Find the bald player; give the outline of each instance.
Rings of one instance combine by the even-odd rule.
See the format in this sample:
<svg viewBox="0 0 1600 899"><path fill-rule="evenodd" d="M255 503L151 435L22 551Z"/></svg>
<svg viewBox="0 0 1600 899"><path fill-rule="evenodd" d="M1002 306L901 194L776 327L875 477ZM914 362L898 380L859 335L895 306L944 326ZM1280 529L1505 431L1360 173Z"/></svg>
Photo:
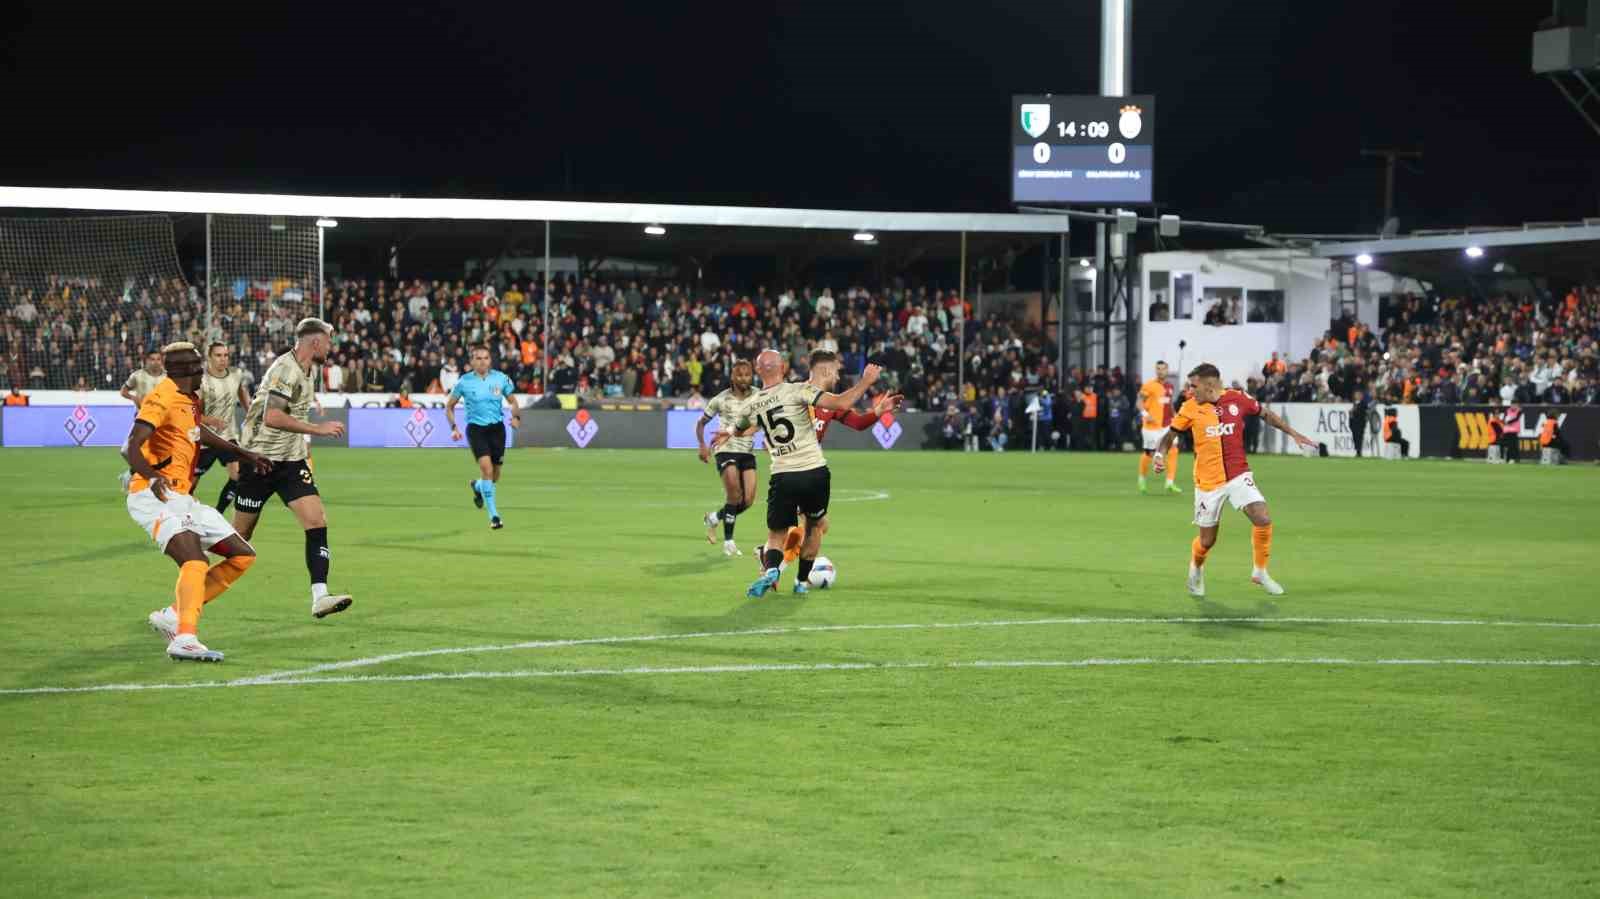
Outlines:
<svg viewBox="0 0 1600 899"><path fill-rule="evenodd" d="M800 554L795 594L807 593L809 573L820 549L831 492L831 476L817 439L812 407L837 411L849 411L879 377L880 366L867 364L857 385L841 394L827 392L811 383L784 382L784 360L776 350L763 350L755 359L755 370L763 389L746 403L737 420L717 433L712 446L719 447L733 437L764 432L772 470L767 493L767 523L769 535L762 554L766 569L746 594L755 599L774 589L781 575L784 535L804 517L808 521L807 535Z"/></svg>
<svg viewBox="0 0 1600 899"><path fill-rule="evenodd" d="M1285 591L1267 572L1272 536L1272 522L1267 505L1250 469L1244 447L1245 418L1255 416L1288 435L1303 447L1315 447L1316 443L1244 392L1223 388L1218 368L1205 362L1189 372L1188 381L1193 394L1179 410L1153 453L1152 462L1157 473L1164 469L1164 453L1182 432L1190 432L1194 439L1194 523L1200 530L1193 542L1187 586L1190 594L1198 598L1205 595L1203 568L1208 554L1216 541L1224 501L1243 512L1252 525L1253 567L1251 580L1272 595L1281 595Z"/></svg>
<svg viewBox="0 0 1600 899"><path fill-rule="evenodd" d="M174 660L220 662L224 656L199 642L197 629L202 607L219 596L252 566L256 552L217 511L198 503L191 494L199 444L227 452L255 468L265 469L271 466L262 456L243 450L202 423L198 395L203 369L202 357L192 344L180 341L163 349L164 377L144 396L123 452L133 472L125 504L131 517L179 567L174 604L149 614L148 623L165 639L167 655ZM216 566L207 566L207 552L224 557Z"/></svg>

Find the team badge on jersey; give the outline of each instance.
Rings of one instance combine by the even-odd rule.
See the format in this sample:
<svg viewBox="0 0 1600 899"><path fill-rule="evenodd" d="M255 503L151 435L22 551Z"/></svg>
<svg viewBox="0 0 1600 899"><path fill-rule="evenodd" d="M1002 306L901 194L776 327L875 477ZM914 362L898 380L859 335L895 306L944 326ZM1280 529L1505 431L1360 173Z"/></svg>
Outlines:
<svg viewBox="0 0 1600 899"><path fill-rule="evenodd" d="M1238 405L1231 403L1228 406L1229 415L1237 417L1239 413Z"/></svg>

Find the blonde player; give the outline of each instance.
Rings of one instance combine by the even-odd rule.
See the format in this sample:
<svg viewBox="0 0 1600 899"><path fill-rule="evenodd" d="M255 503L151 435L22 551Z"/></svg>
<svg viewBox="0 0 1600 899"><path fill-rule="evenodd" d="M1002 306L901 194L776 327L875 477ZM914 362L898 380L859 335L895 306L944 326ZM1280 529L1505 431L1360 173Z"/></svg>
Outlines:
<svg viewBox="0 0 1600 899"><path fill-rule="evenodd" d="M1187 589L1192 596L1205 597L1203 569L1209 551L1215 545L1224 501L1243 512L1252 524L1253 568L1251 580L1274 596L1285 591L1267 572L1272 536L1272 522L1266 502L1249 467L1244 444L1245 418L1255 415L1286 434L1303 447L1313 447L1317 444L1244 392L1223 389L1219 369L1206 362L1191 370L1188 379L1193 395L1178 412L1153 453L1152 462L1157 473L1164 469L1164 453L1184 430L1194 437L1195 523L1200 531L1192 543Z"/></svg>
<svg viewBox="0 0 1600 899"><path fill-rule="evenodd" d="M1168 379L1170 369L1165 361L1157 361L1155 368L1155 377L1142 385L1139 393L1138 408L1142 423L1143 450L1139 459L1138 489L1141 494L1148 493L1147 476L1152 464L1152 454L1169 427L1174 416L1174 388ZM1174 442L1171 455L1166 458L1166 474L1165 489L1173 494L1183 492L1174 484L1178 466L1178 447Z"/></svg>
<svg viewBox="0 0 1600 899"><path fill-rule="evenodd" d="M123 453L133 472L126 503L129 514L179 567L174 604L150 614L148 623L167 640L167 655L176 660L221 662L224 654L209 649L198 640L197 627L203 605L218 597L254 563L255 551L218 512L195 501L191 494L198 443L230 453L255 468L270 468L264 457L245 451L201 423L197 393L202 376L202 359L192 343L174 343L164 349L165 377L144 397ZM216 566L207 566L207 552L224 557Z"/></svg>

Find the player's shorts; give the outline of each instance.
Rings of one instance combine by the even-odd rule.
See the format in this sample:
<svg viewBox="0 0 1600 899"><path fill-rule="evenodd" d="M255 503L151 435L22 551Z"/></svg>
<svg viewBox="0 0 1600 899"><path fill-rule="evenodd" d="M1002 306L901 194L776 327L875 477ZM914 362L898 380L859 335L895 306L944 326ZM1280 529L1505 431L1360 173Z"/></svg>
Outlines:
<svg viewBox="0 0 1600 899"><path fill-rule="evenodd" d="M488 425L468 424L466 434L474 459L487 456L494 465L502 464L506 442L506 430L503 423Z"/></svg>
<svg viewBox="0 0 1600 899"><path fill-rule="evenodd" d="M799 524L801 514L813 522L825 517L831 496L831 473L826 466L805 471L777 473L770 477L767 498L767 522L769 531L784 531Z"/></svg>
<svg viewBox="0 0 1600 899"><path fill-rule="evenodd" d="M229 451L208 447L203 447L199 455L196 466L196 479L205 473L215 464L226 466L237 460L237 455Z"/></svg>
<svg viewBox="0 0 1600 899"><path fill-rule="evenodd" d="M308 460L292 461L274 461L268 474L260 474L251 466L242 467L236 490L235 504L242 512L259 514L270 497L276 494L286 504L307 496L319 495Z"/></svg>
<svg viewBox="0 0 1600 899"><path fill-rule="evenodd" d="M720 473L731 466L735 466L740 473L747 471L757 471L756 456L751 453L716 453L715 458L716 469Z"/></svg>
<svg viewBox="0 0 1600 899"><path fill-rule="evenodd" d="M197 501L192 495L181 494L169 489L166 502L157 499L153 492L147 487L142 490L128 495L126 503L130 516L156 543L164 553L171 538L180 533L189 532L199 536L202 548L209 549L216 544L236 535L236 531L218 511Z"/></svg>
<svg viewBox="0 0 1600 899"><path fill-rule="evenodd" d="M1266 501L1255 482L1253 472L1246 471L1215 490L1203 492L1197 489L1194 495L1194 524L1201 527L1213 527L1219 523L1224 502L1231 503L1234 508L1241 510L1252 503Z"/></svg>
<svg viewBox="0 0 1600 899"><path fill-rule="evenodd" d="M1156 450L1167 431L1167 428L1157 429L1141 428L1144 452L1152 452Z"/></svg>

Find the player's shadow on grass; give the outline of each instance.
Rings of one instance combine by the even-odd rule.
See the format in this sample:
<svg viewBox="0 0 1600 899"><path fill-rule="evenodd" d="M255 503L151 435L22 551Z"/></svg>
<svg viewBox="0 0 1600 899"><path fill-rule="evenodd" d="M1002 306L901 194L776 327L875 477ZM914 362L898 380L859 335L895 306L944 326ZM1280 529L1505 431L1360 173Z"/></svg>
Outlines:
<svg viewBox="0 0 1600 899"><path fill-rule="evenodd" d="M762 599L747 599L720 616L662 616L656 619L664 624L669 633L691 633L755 629L772 626L793 616L806 605L811 595L795 596L788 592L770 593Z"/></svg>
<svg viewBox="0 0 1600 899"><path fill-rule="evenodd" d="M1192 599L1193 613L1186 617L1212 619L1210 623L1192 625L1193 629L1202 636L1221 637L1230 636L1241 631L1261 631L1269 625L1279 626L1271 620L1244 620L1249 619L1270 619L1276 617L1280 611L1277 605L1269 600L1258 600L1251 609L1235 609L1209 598Z"/></svg>
<svg viewBox="0 0 1600 899"><path fill-rule="evenodd" d="M707 573L717 568L726 566L728 562L726 558L718 556L707 556L703 558L685 559L673 562L655 563L644 567L654 577L664 578L683 577Z"/></svg>
<svg viewBox="0 0 1600 899"><path fill-rule="evenodd" d="M145 553L149 551L149 543L140 541L126 544L113 544L80 553L43 559L30 563L32 567L104 561L117 558Z"/></svg>

